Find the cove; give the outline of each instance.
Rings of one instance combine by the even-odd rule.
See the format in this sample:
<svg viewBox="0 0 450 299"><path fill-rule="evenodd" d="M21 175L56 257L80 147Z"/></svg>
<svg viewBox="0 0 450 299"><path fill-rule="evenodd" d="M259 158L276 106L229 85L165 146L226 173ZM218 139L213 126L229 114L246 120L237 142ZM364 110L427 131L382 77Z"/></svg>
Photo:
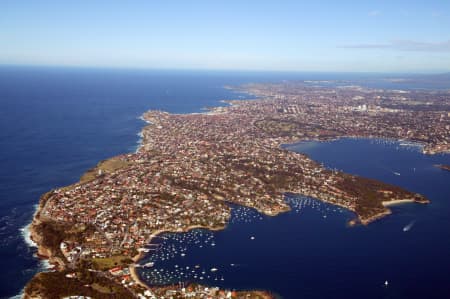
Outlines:
<svg viewBox="0 0 450 299"><path fill-rule="evenodd" d="M192 282L232 289L262 289L269 290L283 298L424 298L442 298L450 295L447 278L450 273L450 225L449 221L450 173L434 167L434 164L450 164L450 155L423 155L418 146L385 140L348 138L327 142L311 142L289 145L288 149L306 154L328 167L394 184L425 195L432 201L430 205L406 204L392 207L393 214L367 226L348 227L346 223L354 217L351 212L313 199L295 195L287 195L286 199L292 207L292 211L273 217L264 216L251 209L234 206L231 220L226 229L216 232L197 230L179 234L163 234L157 239L155 249L140 264L152 262L154 266L138 269L142 279L150 284L163 284L183 282Z"/></svg>

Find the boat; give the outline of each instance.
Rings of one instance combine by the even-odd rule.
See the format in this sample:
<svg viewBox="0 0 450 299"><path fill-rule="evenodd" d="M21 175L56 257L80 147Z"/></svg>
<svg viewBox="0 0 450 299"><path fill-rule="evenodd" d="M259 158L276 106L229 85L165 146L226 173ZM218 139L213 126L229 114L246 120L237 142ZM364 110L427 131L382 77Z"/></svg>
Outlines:
<svg viewBox="0 0 450 299"><path fill-rule="evenodd" d="M149 262L143 265L145 267L153 267L154 266L154 262Z"/></svg>
<svg viewBox="0 0 450 299"><path fill-rule="evenodd" d="M387 279L384 284L386 287L387 287L389 283L388 283Z"/></svg>
<svg viewBox="0 0 450 299"><path fill-rule="evenodd" d="M411 222L403 228L403 232L405 232L409 231L412 227L414 225L415 221L413 221Z"/></svg>
<svg viewBox="0 0 450 299"><path fill-rule="evenodd" d="M392 172L396 175L399 176L402 175L398 172Z"/></svg>
<svg viewBox="0 0 450 299"><path fill-rule="evenodd" d="M211 268L210 270L211 272L215 272L219 270L216 268Z"/></svg>

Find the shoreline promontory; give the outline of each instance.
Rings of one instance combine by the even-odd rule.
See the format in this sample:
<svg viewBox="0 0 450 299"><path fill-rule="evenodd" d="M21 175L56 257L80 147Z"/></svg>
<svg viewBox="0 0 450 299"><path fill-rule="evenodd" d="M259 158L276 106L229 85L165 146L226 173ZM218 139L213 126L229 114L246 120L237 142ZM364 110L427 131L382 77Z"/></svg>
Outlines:
<svg viewBox="0 0 450 299"><path fill-rule="evenodd" d="M228 203L251 207L271 217L290 209L284 198L286 193L300 194L346 208L355 213L358 222L365 225L391 213L386 206L392 203L408 201L420 203L430 202L424 196L383 182L328 169L304 155L281 148L282 144L314 139L322 140L345 136L366 136L367 132L341 131L327 127L312 120L307 123L302 120L305 112L313 114L320 103L312 104L302 98L281 93L258 100L240 101L235 105L211 109L209 113L187 114L172 114L160 111L149 111L142 116L149 124L142 129L143 143L136 153L122 155L103 161L84 175L79 183L53 190L42 197L31 228L33 240L38 244L39 251L57 265L57 271L38 275L27 287L27 295L57 291L61 294L106 297L113 293L121 294L122 298L152 295L158 296L170 290L176 294L184 291L175 286L163 288L149 287L139 279L133 266L142 255L138 255L157 232L180 232L194 228L221 229L227 225L231 214ZM265 298L270 294L259 291L241 291L232 296L252 298ZM196 285L191 288L193 293L204 294L204 287ZM220 298L222 292L217 289L212 298ZM247 89L256 94L265 95L261 90ZM374 136L393 138L389 133ZM445 149L433 142L433 148ZM61 285L55 288L55 281L60 281Z"/></svg>

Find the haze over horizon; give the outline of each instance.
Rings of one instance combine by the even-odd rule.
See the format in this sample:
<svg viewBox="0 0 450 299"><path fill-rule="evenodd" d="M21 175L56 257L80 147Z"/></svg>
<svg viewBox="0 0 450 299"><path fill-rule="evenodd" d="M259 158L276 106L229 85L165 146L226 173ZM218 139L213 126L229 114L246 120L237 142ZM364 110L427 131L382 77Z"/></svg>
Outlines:
<svg viewBox="0 0 450 299"><path fill-rule="evenodd" d="M236 1L166 1L157 3L144 1L99 1L91 2L69 1L60 2L47 0L27 3L7 0L0 2L0 64L136 68L177 69L288 71L377 72L428 73L450 72L450 1L361 1L356 3L352 1L250 1L243 3Z"/></svg>

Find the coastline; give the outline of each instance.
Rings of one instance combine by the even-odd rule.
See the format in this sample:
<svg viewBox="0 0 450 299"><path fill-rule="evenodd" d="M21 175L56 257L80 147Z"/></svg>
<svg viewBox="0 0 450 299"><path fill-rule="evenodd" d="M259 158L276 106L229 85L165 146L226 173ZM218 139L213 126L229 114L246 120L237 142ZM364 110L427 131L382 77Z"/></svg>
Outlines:
<svg viewBox="0 0 450 299"><path fill-rule="evenodd" d="M134 283L148 290L152 291L152 287L143 280L141 278L137 270L136 264L151 253L140 252L132 258L135 264L131 264L128 268L130 272L130 275ZM146 243L149 244L151 243L151 240L163 234L168 233L182 233L187 232L191 230L197 229L201 229L213 231L219 231L225 229L228 225L217 227L207 227L199 225L192 225L180 231L173 231L161 229L154 232ZM273 299L277 298L271 293L267 291L261 290L251 290L249 291L244 290L240 291L236 291L239 293L242 292L247 293L251 293L263 299ZM204 285L208 287L210 285Z"/></svg>
<svg viewBox="0 0 450 299"><path fill-rule="evenodd" d="M418 202L413 199L398 199L400 200L383 201L382 204L385 207L394 206L409 203L414 203Z"/></svg>
<svg viewBox="0 0 450 299"><path fill-rule="evenodd" d="M42 239L38 232L35 230L34 226L42 222L41 217L42 210L46 205L49 196L52 192L52 190L41 195L37 204L34 205L35 210L32 218L30 222L20 229L21 235L28 247L35 247L37 250L36 257L40 262L42 268L38 269L38 273L44 271L54 268L64 269L64 262L60 258L53 255L51 249L44 246L41 242ZM180 231L171 231L166 229L156 230L146 244L150 244L152 239L161 234L168 233L180 233L195 229L205 229L213 231L223 230L227 226L219 227L206 227L198 225L192 225ZM138 145L134 153L138 153L143 146L143 142L145 138L144 133L146 127L153 125L153 123L145 118L145 112L138 118L146 123L138 133L136 134L139 138L137 142ZM151 287L144 282L139 276L136 265L134 264L129 265L130 275L135 283L147 289L151 290ZM116 157L112 157L101 161L81 175L79 181L61 188L64 189L77 186L85 182L83 179L87 173L98 170L104 162ZM139 252L136 256L131 257L135 264L147 255L143 252ZM20 293L20 298L24 298L27 294L25 293L26 285L25 285L21 294ZM210 111L200 112L206 114Z"/></svg>
<svg viewBox="0 0 450 299"><path fill-rule="evenodd" d="M37 248L38 246L39 245L35 242L33 240L31 237L31 228L32 222L30 222L23 227L19 229L21 232L23 238L28 247L33 248L31 247ZM38 206L35 206L35 212L32 214L34 215L38 208Z"/></svg>
<svg viewBox="0 0 450 299"><path fill-rule="evenodd" d="M371 223L380 219L384 218L384 217L392 214L392 212L390 209L386 209L386 210L372 216L367 218L361 219L363 218L358 218L358 219L362 225L367 225Z"/></svg>
<svg viewBox="0 0 450 299"><path fill-rule="evenodd" d="M337 141L341 139L366 140L374 141L378 140L391 143L400 143L399 146L406 147L412 147L417 148L422 154L426 155L430 155L442 153L449 153L447 152L435 152L431 153L424 150L426 144L422 142L402 139L389 138L385 137L377 136L371 136L349 135L344 135L340 136L321 138L307 138L287 143L280 144L280 148L290 150L291 147L295 147L304 144L302 143L317 142L330 142ZM403 142L408 142L408 144L400 144Z"/></svg>
<svg viewBox="0 0 450 299"><path fill-rule="evenodd" d="M41 244L39 244L37 233L33 228L34 219L40 221L39 218L41 210L45 207L45 202L42 206L42 202L40 199L40 204L38 205L32 221L28 226L30 239L38 249L39 259L48 260L51 265L59 266L61 261L56 261L48 248L43 248ZM392 212L388 209L370 217L365 219L360 217L355 211L347 206L337 203L328 202L319 198L315 198L326 203L342 207L356 214L358 220L361 224L366 225L385 216L390 215ZM214 228L195 225L179 231L159 230L153 233L147 244L151 243L152 239L163 233L170 233L185 232L196 228L203 229L212 230L212 231L224 229L225 227ZM280 144L279 148L283 149L284 145L291 146L299 143L313 141L324 142L344 138L370 138L375 138L373 137L347 136L342 136L334 138L326 139L303 140L295 141L292 143ZM147 123L137 135L142 139L136 150L137 153L144 146L145 134L145 130L155 124L145 118L147 111L139 118ZM134 264L129 266L130 273L134 281L138 284L150 290L151 286L147 285L139 276L136 266ZM287 208L269 212L259 210L257 211L268 216L277 216L277 215L290 210L288 205ZM406 199L408 200L389 201L383 202L383 206L388 206L397 203L410 202L414 202L414 200ZM135 263L138 262L146 256L145 252L140 252L132 258ZM217 113L216 109L222 110L223 107L215 107L207 111L201 112L198 114L206 114ZM104 160L88 171L96 171ZM80 181L66 187L76 186L84 182ZM378 138L382 140L397 141L393 139L385 138ZM230 106L235 105L233 102L227 102ZM299 192L293 192L301 195L303 194Z"/></svg>
<svg viewBox="0 0 450 299"><path fill-rule="evenodd" d="M45 203L41 204L45 193L40 199L40 203L37 207L36 211L33 217L33 221L28 225L30 232L30 240L35 243L39 253L42 250L51 254L41 254L42 259L48 259L53 264L59 265L58 257L52 256L51 250L40 245L38 234L33 228L35 221L41 221L40 216L41 211L45 208ZM368 218L362 218L352 209L347 206L331 202L319 198L315 198L329 204L343 207L355 213L361 224L366 225L385 216L392 214L391 209L386 209ZM215 231L224 229L226 225L222 227L207 227L198 225L194 225L180 230L174 231L162 229L154 231L146 244L150 244L155 237L164 233L179 233L186 232L193 229L205 229ZM151 291L152 287L145 283L140 277L137 269L136 264L131 264L129 267L130 272L133 282ZM143 140L139 143L136 152L139 152L144 145L145 137L145 130L150 126L155 124L145 119L146 112L140 118L147 123L138 134ZM321 142L344 138L379 139L384 140L400 141L395 139L359 136L339 136L335 138L325 139L318 139L317 141ZM385 207L397 204L411 202L419 202L413 199L402 199L382 202L383 207ZM259 212L269 216L275 216L281 213L289 211L290 207L286 209L280 209L273 212L263 211L257 210ZM131 259L136 263L143 259L147 254L143 252L140 252ZM216 109L221 110L224 107L218 107L206 112L201 112L202 114L223 113L216 110ZM85 183L81 181L63 188L69 188L83 183ZM293 145L296 143L312 141L313 140L300 140L289 145ZM100 163L92 169L96 170L100 168ZM280 143L279 147L282 148ZM115 159L113 157L109 159Z"/></svg>
<svg viewBox="0 0 450 299"><path fill-rule="evenodd" d="M450 171L450 165L438 164L433 165L437 168L438 168L445 171Z"/></svg>
<svg viewBox="0 0 450 299"><path fill-rule="evenodd" d="M32 219L31 223L27 225L29 233L29 240L34 244L37 249L36 257L40 260L42 265L46 265L44 269L50 269L55 267L64 269L64 263L52 254L52 250L42 244L42 238L34 227L42 222L41 218L41 211L45 206L49 195L51 191L45 193L40 197L38 206L37 204L36 209ZM45 200L45 202L42 201Z"/></svg>
<svg viewBox="0 0 450 299"><path fill-rule="evenodd" d="M385 217L392 214L392 210L388 207L399 205L411 203L414 203L427 204L431 201L427 200L421 200L421 201L413 199L396 199L398 200L383 201L381 202L382 206L386 208L386 210L377 214L374 215L366 219L360 219L361 223L365 225L367 225L375 221Z"/></svg>
<svg viewBox="0 0 450 299"><path fill-rule="evenodd" d="M156 230L158 231L153 232L146 244L151 244L152 240L157 237L163 234L168 233L184 233L196 229L203 229L213 231L218 231L222 230L226 228L226 226L218 227L207 227L199 225L193 225L179 231L172 231L164 229ZM140 252L132 258L135 264L130 264L129 268L131 276L134 282L147 289L150 290L153 288L141 279L137 270L136 263L137 263L151 253Z"/></svg>
<svg viewBox="0 0 450 299"><path fill-rule="evenodd" d="M141 279L137 270L136 264L146 256L145 252L139 252L138 254L133 257L132 258L132 259L134 263L129 265L130 274L134 282L143 287L149 290L152 288ZM162 229L154 232L151 236L146 242L147 245L151 243L154 238L161 234L168 232L168 231Z"/></svg>
<svg viewBox="0 0 450 299"><path fill-rule="evenodd" d="M39 244L35 242L32 238L32 222L31 222L26 225L20 229L23 238L26 244L29 248L33 248L37 249L39 248ZM38 253L36 253L36 257L38 258L39 262L39 266L38 271L46 271L52 269L52 265L47 258L46 258ZM37 211L38 207L36 204L35 208L35 212Z"/></svg>

